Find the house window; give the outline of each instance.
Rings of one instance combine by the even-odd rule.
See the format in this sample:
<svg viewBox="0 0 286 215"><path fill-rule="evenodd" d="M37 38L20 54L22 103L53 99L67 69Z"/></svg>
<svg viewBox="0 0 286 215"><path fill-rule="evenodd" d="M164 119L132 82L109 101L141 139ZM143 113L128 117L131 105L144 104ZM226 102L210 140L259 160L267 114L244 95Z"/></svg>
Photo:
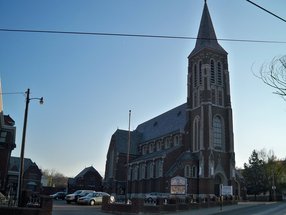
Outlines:
<svg viewBox="0 0 286 215"><path fill-rule="evenodd" d="M217 149L222 149L222 122L220 117L216 116L215 118L214 116L213 123L213 140L214 148Z"/></svg>
<svg viewBox="0 0 286 215"><path fill-rule="evenodd" d="M6 142L6 140L7 132L3 131L5 132L1 132L0 141L1 142Z"/></svg>
<svg viewBox="0 0 286 215"><path fill-rule="evenodd" d="M191 176L191 169L189 165L185 165L184 172L184 176L188 178L192 177Z"/></svg>

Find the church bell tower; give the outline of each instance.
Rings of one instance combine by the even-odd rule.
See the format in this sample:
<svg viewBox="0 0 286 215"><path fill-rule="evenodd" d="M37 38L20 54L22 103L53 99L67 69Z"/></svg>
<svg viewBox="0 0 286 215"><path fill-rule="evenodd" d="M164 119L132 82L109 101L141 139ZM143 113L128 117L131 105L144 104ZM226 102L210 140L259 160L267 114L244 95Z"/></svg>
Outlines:
<svg viewBox="0 0 286 215"><path fill-rule="evenodd" d="M235 169L235 159L233 137L233 129L230 87L227 53L218 43L206 1L205 1L199 29L195 47L188 57L187 119L188 123L186 132L189 149L197 160L198 174L198 187L200 194L219 194L219 185L234 185Z"/></svg>

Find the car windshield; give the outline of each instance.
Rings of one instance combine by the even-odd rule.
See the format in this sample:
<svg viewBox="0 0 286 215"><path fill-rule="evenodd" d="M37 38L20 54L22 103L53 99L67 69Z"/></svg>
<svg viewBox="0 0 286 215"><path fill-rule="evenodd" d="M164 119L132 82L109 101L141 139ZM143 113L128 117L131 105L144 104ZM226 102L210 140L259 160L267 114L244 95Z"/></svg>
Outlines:
<svg viewBox="0 0 286 215"><path fill-rule="evenodd" d="M78 194L79 194L83 191L79 190L77 192L76 190L73 194L77 195Z"/></svg>
<svg viewBox="0 0 286 215"><path fill-rule="evenodd" d="M86 198L90 198L94 196L94 193L90 193L85 196Z"/></svg>

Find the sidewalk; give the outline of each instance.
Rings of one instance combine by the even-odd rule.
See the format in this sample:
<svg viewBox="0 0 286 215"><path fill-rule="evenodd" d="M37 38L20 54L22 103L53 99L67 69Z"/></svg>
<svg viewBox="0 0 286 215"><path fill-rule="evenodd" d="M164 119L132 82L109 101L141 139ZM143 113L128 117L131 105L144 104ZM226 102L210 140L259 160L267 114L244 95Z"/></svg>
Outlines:
<svg viewBox="0 0 286 215"><path fill-rule="evenodd" d="M168 214L171 215L175 214L178 215L209 215L216 214L222 212L235 210L237 209L250 207L261 204L272 204L275 202L237 202L239 203L235 205L231 205L223 206L222 209L222 211L220 207L215 207L198 209L194 209L186 211L179 212Z"/></svg>
<svg viewBox="0 0 286 215"><path fill-rule="evenodd" d="M209 215L216 214L222 212L235 210L241 208L251 207L258 204L269 204L269 202L239 202L239 203L235 205L231 205L223 206L222 209L222 211L220 207L215 207L196 209L192 209L184 211L180 211L168 213L165 214L170 215Z"/></svg>

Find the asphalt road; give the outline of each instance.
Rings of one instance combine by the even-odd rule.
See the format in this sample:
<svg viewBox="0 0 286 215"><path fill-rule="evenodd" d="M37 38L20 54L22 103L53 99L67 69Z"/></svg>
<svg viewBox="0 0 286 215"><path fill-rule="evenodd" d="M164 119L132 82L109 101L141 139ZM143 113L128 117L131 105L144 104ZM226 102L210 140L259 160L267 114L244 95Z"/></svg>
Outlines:
<svg viewBox="0 0 286 215"><path fill-rule="evenodd" d="M218 213L214 213L216 214L225 215L229 214L236 215L246 214L249 215L286 215L286 203L284 202L280 202L278 203L274 203L268 204L270 203L262 204L250 205L247 207L243 207L239 208L239 207L232 211L226 211Z"/></svg>
<svg viewBox="0 0 286 215"><path fill-rule="evenodd" d="M108 215L108 214L101 211L101 206L94 206L82 205L72 204L68 204L64 201L60 200L54 200L53 204L53 208L52 215Z"/></svg>
<svg viewBox="0 0 286 215"><path fill-rule="evenodd" d="M279 203L274 202L268 203L270 202L261 203L251 202L249 203L240 203L237 205L226 206L222 207L222 210L220 207L208 208L204 209L192 210L182 212L178 212L169 214L167 215L221 215L286 215L286 202L277 202Z"/></svg>
<svg viewBox="0 0 286 215"><path fill-rule="evenodd" d="M286 202L271 203L267 202L265 203L239 203L238 205L224 206L221 211L220 207L209 208L203 209L196 209L185 211L180 211L172 213L165 213L171 215L218 215L216 214L223 215L245 215L243 214L252 215L286 215ZM54 201L52 215L107 215L111 213L106 213L101 211L101 206L89 206L72 204L68 204L64 201ZM163 212L159 214L164 214Z"/></svg>

